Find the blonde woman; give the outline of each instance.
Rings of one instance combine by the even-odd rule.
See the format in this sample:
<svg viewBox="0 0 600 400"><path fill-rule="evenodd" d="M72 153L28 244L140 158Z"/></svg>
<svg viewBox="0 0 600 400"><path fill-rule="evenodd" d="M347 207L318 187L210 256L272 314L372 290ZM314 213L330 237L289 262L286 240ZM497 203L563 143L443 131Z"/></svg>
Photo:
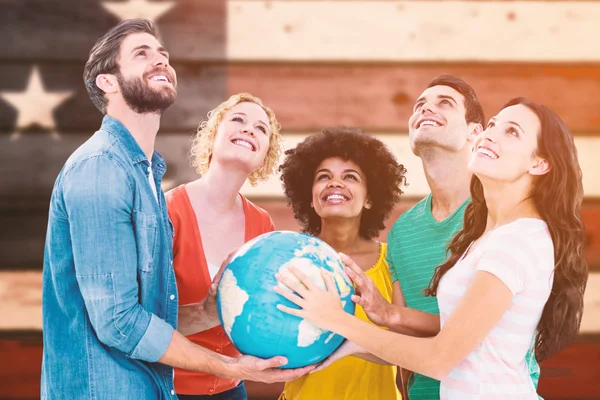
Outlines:
<svg viewBox="0 0 600 400"><path fill-rule="evenodd" d="M201 178L175 188L166 194L169 214L174 226L174 266L179 294L179 317L178 330L195 343L227 356L235 357L240 355L228 339L219 323L215 305L216 283L215 277L223 260L235 249L256 236L274 230L273 223L268 213L245 198L238 192L247 179L253 185L265 180L274 172L281 152L281 143L280 127L272 110L264 105L261 100L247 93L234 95L207 114L209 119L201 124L194 139L191 151L193 162ZM247 399L243 382L198 372L175 369L175 389L180 399L230 399Z"/></svg>

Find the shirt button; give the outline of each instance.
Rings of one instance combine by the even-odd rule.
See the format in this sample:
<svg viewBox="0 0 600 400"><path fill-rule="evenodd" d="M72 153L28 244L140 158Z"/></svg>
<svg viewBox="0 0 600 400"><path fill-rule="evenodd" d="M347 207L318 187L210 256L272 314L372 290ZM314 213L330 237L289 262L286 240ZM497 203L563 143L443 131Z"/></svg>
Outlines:
<svg viewBox="0 0 600 400"><path fill-rule="evenodd" d="M215 390L211 388L207 391L209 391L209 393L213 393L214 391Z"/></svg>
<svg viewBox="0 0 600 400"><path fill-rule="evenodd" d="M173 262L171 259L170 264L172 266L173 266Z"/></svg>
<svg viewBox="0 0 600 400"><path fill-rule="evenodd" d="M175 391L173 390L171 390L171 395L174 396L175 395Z"/></svg>
<svg viewBox="0 0 600 400"><path fill-rule="evenodd" d="M220 332L217 332L216 335L219 336L220 336Z"/></svg>
<svg viewBox="0 0 600 400"><path fill-rule="evenodd" d="M216 352L220 353L222 351L220 350L222 349L218 348L217 347Z"/></svg>
<svg viewBox="0 0 600 400"><path fill-rule="evenodd" d="M170 299L173 300L175 299L175 297L172 293L172 295L170 295Z"/></svg>

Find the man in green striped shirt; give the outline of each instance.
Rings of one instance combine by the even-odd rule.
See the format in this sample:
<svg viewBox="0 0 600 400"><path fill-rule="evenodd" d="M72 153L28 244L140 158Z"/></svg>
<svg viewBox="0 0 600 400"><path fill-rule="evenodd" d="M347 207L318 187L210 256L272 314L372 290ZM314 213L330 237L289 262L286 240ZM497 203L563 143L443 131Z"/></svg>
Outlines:
<svg viewBox="0 0 600 400"><path fill-rule="evenodd" d="M442 76L433 80L414 105L413 114L409 120L409 138L412 151L421 159L431 194L401 215L389 232L387 260L393 279L393 303L433 314L439 314L437 299L433 297L424 297L423 290L428 286L436 267L445 261L447 246L456 232L462 228L465 208L470 200L470 184L471 174L467 169L471 148L472 139L483 130L484 114L472 87L462 80L451 76ZM439 399L439 381L414 373L407 382L409 400L426 400ZM397 320L388 327L395 331L415 336L434 336L439 329L433 331L430 327L420 327L408 321ZM531 351L528 357L528 363L536 388L539 375L539 367Z"/></svg>

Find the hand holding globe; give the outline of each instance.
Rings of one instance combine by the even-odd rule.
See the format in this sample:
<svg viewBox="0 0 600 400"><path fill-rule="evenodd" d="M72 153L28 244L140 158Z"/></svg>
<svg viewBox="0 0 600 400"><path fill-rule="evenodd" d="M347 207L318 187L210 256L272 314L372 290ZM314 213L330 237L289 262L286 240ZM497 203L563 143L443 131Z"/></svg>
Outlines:
<svg viewBox="0 0 600 400"><path fill-rule="evenodd" d="M277 308L286 313L303 318L304 315L308 313L312 316L311 322L322 328L330 330L329 326L335 322L335 316L344 312L343 305L338 292L334 281L330 274L321 270L321 274L325 283L325 290L316 283L299 269L295 267L291 267L288 272L277 273L276 277L284 286L274 286L275 291L288 300L301 308L294 307L278 304Z"/></svg>
<svg viewBox="0 0 600 400"><path fill-rule="evenodd" d="M285 356L289 362L281 368L295 368L318 363L322 361L341 345L344 339L340 336L319 327L297 316L285 313L277 308L278 303L293 309L294 304L272 288L278 284L275 274L288 270L294 272L301 271L302 276L324 290L327 282L330 289L336 291L338 309L350 314L354 313L355 305L351 300L354 290L352 283L344 271L344 267L337 253L328 245L316 237L289 231L277 231L262 235L248 242L238 249L228 262L218 286L216 301L220 319L225 331L235 346L241 353L263 358Z"/></svg>

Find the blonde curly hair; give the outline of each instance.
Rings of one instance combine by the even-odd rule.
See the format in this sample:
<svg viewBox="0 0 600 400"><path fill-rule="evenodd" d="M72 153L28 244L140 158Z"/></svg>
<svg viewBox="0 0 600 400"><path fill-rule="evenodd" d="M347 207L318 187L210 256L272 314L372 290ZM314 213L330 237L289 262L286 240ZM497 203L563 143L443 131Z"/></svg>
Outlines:
<svg viewBox="0 0 600 400"><path fill-rule="evenodd" d="M275 171L283 148L282 143L282 137L280 131L281 126L277 120L274 112L268 107L264 105L260 99L248 93L239 93L232 96L207 114L208 119L200 124L193 139L191 150L192 166L196 167L196 172L202 175L208 171L212 157L212 153L214 142L218 128L225 113L238 104L244 102L250 102L259 105L266 113L269 120L270 136L269 147L263 164L260 168L249 175L248 180L252 186L256 186L258 182L267 180Z"/></svg>

